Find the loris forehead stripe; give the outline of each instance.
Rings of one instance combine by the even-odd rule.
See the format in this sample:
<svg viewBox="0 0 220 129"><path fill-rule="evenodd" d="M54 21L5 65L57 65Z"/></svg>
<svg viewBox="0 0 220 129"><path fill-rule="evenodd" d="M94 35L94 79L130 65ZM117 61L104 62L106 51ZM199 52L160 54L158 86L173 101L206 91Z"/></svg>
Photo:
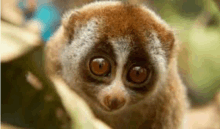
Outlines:
<svg viewBox="0 0 220 129"><path fill-rule="evenodd" d="M110 42L111 42L117 56L117 62L119 63L118 65L122 66L126 63L128 55L130 51L130 48L128 43L132 41L131 40L128 35L126 38L126 36L124 37L116 38L111 40Z"/></svg>

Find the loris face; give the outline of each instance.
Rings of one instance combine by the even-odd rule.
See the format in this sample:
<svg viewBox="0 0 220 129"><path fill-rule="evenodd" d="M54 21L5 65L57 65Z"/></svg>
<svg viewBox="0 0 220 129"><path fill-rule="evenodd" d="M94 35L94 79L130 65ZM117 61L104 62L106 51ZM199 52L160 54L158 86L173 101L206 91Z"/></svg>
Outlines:
<svg viewBox="0 0 220 129"><path fill-rule="evenodd" d="M87 101L92 108L98 108L107 112L111 112L123 110L132 106L140 102L144 99L152 99L157 92L163 85L166 81L167 69L174 41L173 33L168 28L168 26L153 13L144 7L130 5L119 2L102 2L88 5L79 10L73 12L64 20L63 25L59 31L63 34L65 44L60 52L59 61L60 59L60 69L62 78L66 81L68 85Z"/></svg>

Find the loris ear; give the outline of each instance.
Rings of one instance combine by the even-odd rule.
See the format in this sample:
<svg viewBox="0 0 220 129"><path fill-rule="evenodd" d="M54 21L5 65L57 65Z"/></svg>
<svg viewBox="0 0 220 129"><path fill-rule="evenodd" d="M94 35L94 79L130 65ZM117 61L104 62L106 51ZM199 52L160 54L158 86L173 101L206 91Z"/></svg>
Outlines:
<svg viewBox="0 0 220 129"><path fill-rule="evenodd" d="M154 36L152 37L157 38L160 40L162 47L161 45L162 49L165 51L166 56L168 59L174 57L175 57L178 46L179 46L177 40L176 42L176 37L173 29L162 19L154 12L147 8L148 7L142 6L142 9L146 11L145 12L141 18L142 18L144 23L143 24L147 23L146 26L147 36ZM150 34L154 33L153 34L153 35ZM150 33L147 32L149 31ZM155 36L157 37L154 37Z"/></svg>
<svg viewBox="0 0 220 129"><path fill-rule="evenodd" d="M64 14L64 15L62 19L62 25L64 29L64 33L69 39L70 42L74 37L73 38L74 34L74 30L76 26L77 19L79 19L79 14L78 16L79 12L76 10L72 10L68 12Z"/></svg>
<svg viewBox="0 0 220 129"><path fill-rule="evenodd" d="M179 44L176 37L175 32L174 34L173 30L167 30L169 31L165 32L162 34L161 35L160 39L161 39L163 47L166 52L166 55L169 59L170 58L176 57L178 51L179 45Z"/></svg>
<svg viewBox="0 0 220 129"><path fill-rule="evenodd" d="M62 20L62 23L58 30L55 33L50 39L47 43L46 45L45 54L45 65L46 71L48 75L60 75L61 67L61 65L60 56L63 49L73 38L74 32L74 18L75 14L74 12L70 12L66 14L65 14Z"/></svg>

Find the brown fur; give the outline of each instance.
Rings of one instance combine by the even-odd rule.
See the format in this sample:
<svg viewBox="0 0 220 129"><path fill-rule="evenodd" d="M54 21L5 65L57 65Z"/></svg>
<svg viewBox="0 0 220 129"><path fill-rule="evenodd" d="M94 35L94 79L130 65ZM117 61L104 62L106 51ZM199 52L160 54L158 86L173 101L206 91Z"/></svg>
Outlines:
<svg viewBox="0 0 220 129"><path fill-rule="evenodd" d="M108 113L103 113L95 108L99 105L90 101L90 98L80 91L78 92L87 102L93 110L96 116L114 128L133 128L166 129L177 129L182 127L184 120L184 116L187 105L185 95L185 89L178 74L176 58L177 46L173 32L165 22L164 22L153 13L145 7L137 5L132 5L119 2L108 2L108 3L97 5L95 4L87 5L78 10L75 10L65 17L60 28L50 41L48 42L46 50L46 69L49 75L57 74L64 78L60 72L62 68L60 56L65 47L68 46L68 43L75 39L74 34L76 29L84 25L93 18L99 19L101 17L105 21L103 26L101 21L96 21L100 28L98 29L98 33L109 38L116 38L135 34L135 37L131 37L132 41L138 36L140 42L146 42L146 36L150 35L150 32L155 32L161 42L162 48L165 52L165 56L167 61L167 68L168 76L165 80L165 83L153 94L153 90L148 91L152 93L148 101L138 103L124 110L119 113L112 114ZM76 82L75 84L83 85L87 82ZM122 94L116 94L116 98L121 98ZM101 96L105 96L103 91ZM104 104L109 102L104 101ZM145 47L145 44L141 45ZM92 94L90 97L94 97ZM92 93L95 94L94 90ZM89 91L89 89L85 89Z"/></svg>
<svg viewBox="0 0 220 129"><path fill-rule="evenodd" d="M101 32L99 33L103 33L109 36L114 37L125 35L131 33L131 31L136 31L141 32L145 34L146 33L142 31L149 30L154 30L159 36L163 44L166 51L173 51L169 53L171 53L175 54L176 49L172 47L176 46L176 44L174 45L175 41L173 33L171 30L167 30L167 26L164 26L164 24L160 24L158 20L151 14L138 6L131 5L123 3L120 3L114 6L110 5L103 8L102 7L93 9L91 8L92 7L88 8L85 7L74 12L65 17L64 18L62 22L63 23L63 27L57 33L62 34L58 36L54 36L48 43L47 51L51 51L50 54L51 58L47 58L49 59L54 58L53 62L49 68L52 67L59 69L59 59L55 59L59 56L57 55L59 50L61 50L65 42L65 40L70 40L67 38L73 38L74 32L74 28L75 24L83 24L87 21L93 17L97 17L101 16L107 18L105 23L107 27ZM127 28L131 28L129 33ZM144 37L146 35L139 35ZM132 15L132 12L136 13ZM57 49L55 50L49 50L51 49ZM125 23L124 22L124 21L129 21Z"/></svg>
<svg viewBox="0 0 220 129"><path fill-rule="evenodd" d="M121 3L114 6L110 5L105 7L106 8L92 8L94 9L84 7L84 8L77 10L77 12L72 14L68 20L63 23L67 26L68 30L74 30L74 25L77 20L77 23L84 23L93 17L97 17L101 16L107 19L105 20L106 28L100 33L103 33L111 37L116 37L126 35L132 33L132 31L139 32L141 33L139 34L145 34L145 32L143 31L149 30L153 30L157 33L163 44L165 49L168 51L172 50L173 45L174 41L174 36L172 31L168 30L167 31L167 26L164 25L166 24L161 24L156 18L155 20L154 14L153 14L137 5L137 6L124 3ZM70 31L71 34L73 34L73 31ZM130 31L128 31L128 28L130 28ZM144 35L139 35L142 36L146 36ZM73 28L69 28L69 27L73 27Z"/></svg>

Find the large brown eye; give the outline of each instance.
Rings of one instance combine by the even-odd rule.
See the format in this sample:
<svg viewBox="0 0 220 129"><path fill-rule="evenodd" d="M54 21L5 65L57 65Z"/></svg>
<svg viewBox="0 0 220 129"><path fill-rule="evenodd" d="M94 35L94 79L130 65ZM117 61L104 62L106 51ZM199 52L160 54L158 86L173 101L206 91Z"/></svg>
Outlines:
<svg viewBox="0 0 220 129"><path fill-rule="evenodd" d="M110 71L110 64L106 59L102 58L94 58L90 63L90 69L92 73L96 75L101 76L108 74Z"/></svg>
<svg viewBox="0 0 220 129"><path fill-rule="evenodd" d="M147 78L148 76L148 72L146 68L139 66L134 66L129 72L129 76L130 80L134 83L140 83L144 82Z"/></svg>

